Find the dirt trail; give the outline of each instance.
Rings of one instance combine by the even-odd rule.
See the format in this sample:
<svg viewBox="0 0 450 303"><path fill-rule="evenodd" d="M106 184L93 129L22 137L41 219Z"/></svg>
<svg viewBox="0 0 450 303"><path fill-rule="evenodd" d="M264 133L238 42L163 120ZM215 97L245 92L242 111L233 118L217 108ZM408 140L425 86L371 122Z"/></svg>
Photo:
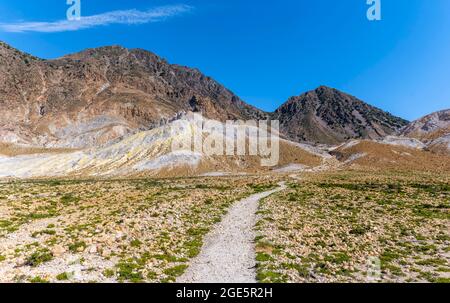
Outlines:
<svg viewBox="0 0 450 303"><path fill-rule="evenodd" d="M286 188L285 183L280 183L278 188L273 190L253 195L234 204L221 222L215 226L214 230L207 235L201 252L193 261L183 276L180 277L177 282L184 283L256 283L256 266L254 240L256 235L254 229L257 219L256 214L260 200Z"/></svg>

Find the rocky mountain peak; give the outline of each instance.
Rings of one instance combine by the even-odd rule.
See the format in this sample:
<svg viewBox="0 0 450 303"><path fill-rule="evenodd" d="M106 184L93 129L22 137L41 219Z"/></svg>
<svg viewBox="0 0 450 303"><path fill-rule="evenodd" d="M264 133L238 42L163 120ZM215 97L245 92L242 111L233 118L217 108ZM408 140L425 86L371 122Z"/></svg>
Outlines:
<svg viewBox="0 0 450 303"><path fill-rule="evenodd" d="M377 139L393 133L403 126L408 122L392 115L379 109L369 105L353 96L342 92L336 89L325 86L321 86L313 90L305 93L299 96L292 97L276 111L274 116L281 122L282 131L291 139L297 141L304 141L312 143L335 144L341 143L349 139L358 138Z"/></svg>
<svg viewBox="0 0 450 303"><path fill-rule="evenodd" d="M222 121L229 119L239 119L243 120L266 117L265 113L245 103L237 96L210 77L204 75L199 70L172 64L152 53L141 49L127 49L120 46L111 46L89 49L56 59L43 61L29 57L3 44L0 60L0 113L4 118L0 123L0 141L12 142L24 142L35 145L82 148L102 144L116 138L141 130L151 129L164 123L181 112L192 111L202 112L205 117Z"/></svg>
<svg viewBox="0 0 450 303"><path fill-rule="evenodd" d="M265 119L269 117L280 120L281 131L290 139L299 142L337 144L353 138L377 139L391 134L406 125L406 121L367 104L352 96L330 87L321 86L312 91L291 98L273 114L266 113L244 102L230 90L197 69L170 63L153 53L142 49L129 49L119 46L108 46L89 49L53 60L41 60L16 50L2 42L0 50L0 114L4 118L0 123L0 141L24 142L40 146L84 148L101 144L137 131L151 129L165 123L185 111L201 112L206 118L222 121L233 120Z"/></svg>

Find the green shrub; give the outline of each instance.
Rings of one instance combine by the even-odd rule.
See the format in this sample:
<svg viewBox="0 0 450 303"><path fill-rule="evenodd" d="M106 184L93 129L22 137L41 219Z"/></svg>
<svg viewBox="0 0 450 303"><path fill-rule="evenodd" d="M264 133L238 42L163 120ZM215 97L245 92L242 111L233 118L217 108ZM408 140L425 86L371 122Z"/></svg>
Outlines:
<svg viewBox="0 0 450 303"><path fill-rule="evenodd" d="M69 280L68 274L65 272L58 274L56 277L57 280L60 281L64 281Z"/></svg>
<svg viewBox="0 0 450 303"><path fill-rule="evenodd" d="M36 251L30 256L28 258L26 261L26 265L34 267L36 267L43 263L47 262L53 259L53 255L52 254L48 249L44 248Z"/></svg>

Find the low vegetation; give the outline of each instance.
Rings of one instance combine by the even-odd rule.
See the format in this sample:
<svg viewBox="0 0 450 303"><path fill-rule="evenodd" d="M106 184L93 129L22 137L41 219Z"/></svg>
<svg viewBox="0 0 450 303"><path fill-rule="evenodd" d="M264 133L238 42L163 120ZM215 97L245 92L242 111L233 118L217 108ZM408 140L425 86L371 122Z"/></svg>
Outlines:
<svg viewBox="0 0 450 303"><path fill-rule="evenodd" d="M341 172L310 175L305 175L301 181L290 181L288 190L281 192L262 201L259 212L261 219L257 226L259 233L257 244L258 279L264 282L446 282L450 276L450 198L449 175L421 174L409 175L401 174Z"/></svg>
<svg viewBox="0 0 450 303"><path fill-rule="evenodd" d="M450 192L448 175L427 174L344 172L304 174L298 179L283 175L206 178L111 180L43 180L0 183L0 266L4 274L0 276L1 282L173 282L185 272L191 259L199 254L203 244L203 238L222 217L233 202L253 194L273 189L279 181L285 180L288 188L260 201L258 216L256 246L257 279L262 282L450 282Z"/></svg>
<svg viewBox="0 0 450 303"><path fill-rule="evenodd" d="M198 255L203 244L203 238L213 224L219 222L232 202L272 186L272 182L263 177L232 177L226 178L196 178L156 180L152 179L118 180L45 180L0 183L0 266L5 268L0 281L51 282L172 282L185 271L190 259Z"/></svg>

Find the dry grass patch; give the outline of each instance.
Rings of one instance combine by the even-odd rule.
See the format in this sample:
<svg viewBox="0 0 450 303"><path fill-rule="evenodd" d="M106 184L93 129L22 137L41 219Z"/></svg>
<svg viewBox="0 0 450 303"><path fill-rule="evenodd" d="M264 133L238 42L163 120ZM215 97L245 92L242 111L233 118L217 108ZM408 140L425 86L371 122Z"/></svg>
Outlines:
<svg viewBox="0 0 450 303"><path fill-rule="evenodd" d="M203 241L203 237L210 229L214 223L219 222L229 206L235 201L250 195L263 188L270 187L274 178L244 176L240 177L208 178L112 180L52 180L0 183L0 249L2 258L0 265L0 281L42 281L116 282L173 282L185 269L189 260L199 254Z"/></svg>
<svg viewBox="0 0 450 303"><path fill-rule="evenodd" d="M378 258L381 263L381 282L416 282L420 281L439 282L448 281L450 266L450 205L449 178L448 174L417 174L413 176L404 174L345 172L309 175L305 175L303 181L291 181L288 190L272 196L262 201L260 208L261 219L257 226L260 235L257 239L257 249L261 256L258 269L260 280L268 282L367 282L368 261L370 257Z"/></svg>

